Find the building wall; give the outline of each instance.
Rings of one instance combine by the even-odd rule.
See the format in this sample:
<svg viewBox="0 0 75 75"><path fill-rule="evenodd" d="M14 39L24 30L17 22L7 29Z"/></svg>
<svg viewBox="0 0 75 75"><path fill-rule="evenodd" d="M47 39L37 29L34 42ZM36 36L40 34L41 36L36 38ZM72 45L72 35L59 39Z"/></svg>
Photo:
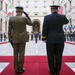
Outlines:
<svg viewBox="0 0 75 75"><path fill-rule="evenodd" d="M15 4L14 9L15 10L16 5L17 6L21 6L25 9L23 10L28 13L33 23L36 19L38 21L39 19L40 25L40 33L42 30L43 20L45 15L47 15L51 13L50 11L50 7L48 7L54 3L52 2L53 0L16 0L14 4ZM32 27L27 26L27 32L28 30L31 34L32 30ZM54 0L55 1L54 4L59 4L59 0ZM15 15L15 11L14 10L14 15Z"/></svg>
<svg viewBox="0 0 75 75"><path fill-rule="evenodd" d="M50 7L49 6L53 4L53 2L51 1L54 1L54 5L55 4L59 4L59 0L6 0L2 0L3 2L3 6L2 4L3 8L1 9L0 10L0 21L2 18L2 30L1 28L0 33L8 33L8 24L9 18L10 16L8 14L9 10L9 6L12 5L13 7L12 12L13 12L12 16L15 16L16 12L15 14L15 7L18 6L23 6L24 7L24 11L26 11L29 15L33 23L35 20L39 21L40 25L40 33L42 30L42 28L44 16L51 13L50 11ZM28 26L27 27L27 31L32 32L32 27ZM7 4L7 12L4 11L6 11L6 7L5 4ZM26 2L28 1L28 3ZM1 25L1 21L0 23ZM6 24L7 22L7 26ZM47 2L44 2L45 1Z"/></svg>
<svg viewBox="0 0 75 75"><path fill-rule="evenodd" d="M66 26L68 32L71 31L67 28L72 25L72 27L71 30L73 32L75 31L75 28L73 28L75 26L75 0L62 0L62 3L61 3L63 7L63 14L65 14L69 20L69 22L68 25ZM66 10L65 10L65 5L66 5ZM72 2L70 3L70 1ZM70 4L71 4L71 5ZM71 20L71 21L70 21Z"/></svg>
<svg viewBox="0 0 75 75"><path fill-rule="evenodd" d="M8 12L9 9L8 8L11 3L12 5L12 0L0 0L1 1L3 2L2 8L2 10L0 6L0 21L2 19L2 27L0 31L0 33L7 33L8 29L8 19L9 21L8 17L9 19ZM6 7L6 3L7 5L7 10ZM6 11L7 11L7 12L6 13ZM1 21L0 23L1 24ZM0 26L1 26L1 25L0 25Z"/></svg>

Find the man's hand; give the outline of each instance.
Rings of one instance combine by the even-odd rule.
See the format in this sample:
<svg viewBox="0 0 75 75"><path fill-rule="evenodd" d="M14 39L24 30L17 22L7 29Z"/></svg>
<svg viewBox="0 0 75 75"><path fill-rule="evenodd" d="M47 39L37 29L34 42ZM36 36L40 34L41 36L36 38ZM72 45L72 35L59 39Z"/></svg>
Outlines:
<svg viewBox="0 0 75 75"><path fill-rule="evenodd" d="M30 21L31 21L31 20L27 13L23 11L23 12Z"/></svg>
<svg viewBox="0 0 75 75"><path fill-rule="evenodd" d="M28 18L28 14L27 13L23 11L23 12Z"/></svg>
<svg viewBox="0 0 75 75"><path fill-rule="evenodd" d="M45 43L46 43L46 40L42 41Z"/></svg>

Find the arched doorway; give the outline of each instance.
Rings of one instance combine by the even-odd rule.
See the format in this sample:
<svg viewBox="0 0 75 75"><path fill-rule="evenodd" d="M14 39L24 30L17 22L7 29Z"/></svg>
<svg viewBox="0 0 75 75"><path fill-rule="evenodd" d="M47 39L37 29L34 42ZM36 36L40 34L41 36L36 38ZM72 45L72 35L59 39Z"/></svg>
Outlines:
<svg viewBox="0 0 75 75"><path fill-rule="evenodd" d="M40 23L41 21L37 19L34 19L33 22L32 30L31 35L31 40L33 40L35 33L38 33L38 37L40 41L41 39L41 34L40 30L41 32L40 27Z"/></svg>
<svg viewBox="0 0 75 75"><path fill-rule="evenodd" d="M34 20L33 23L33 27L32 28L33 32L37 32L35 31L40 32L40 22L38 20Z"/></svg>

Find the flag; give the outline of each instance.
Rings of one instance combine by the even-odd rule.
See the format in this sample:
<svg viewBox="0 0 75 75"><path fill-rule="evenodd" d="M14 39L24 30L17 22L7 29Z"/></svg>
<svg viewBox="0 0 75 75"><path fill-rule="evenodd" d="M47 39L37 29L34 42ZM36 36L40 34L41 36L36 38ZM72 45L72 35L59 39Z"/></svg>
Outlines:
<svg viewBox="0 0 75 75"><path fill-rule="evenodd" d="M63 6L60 6L58 9L58 13L61 14L63 14Z"/></svg>
<svg viewBox="0 0 75 75"><path fill-rule="evenodd" d="M9 5L8 10L8 15L11 16L12 16L13 12L13 6L11 5Z"/></svg>

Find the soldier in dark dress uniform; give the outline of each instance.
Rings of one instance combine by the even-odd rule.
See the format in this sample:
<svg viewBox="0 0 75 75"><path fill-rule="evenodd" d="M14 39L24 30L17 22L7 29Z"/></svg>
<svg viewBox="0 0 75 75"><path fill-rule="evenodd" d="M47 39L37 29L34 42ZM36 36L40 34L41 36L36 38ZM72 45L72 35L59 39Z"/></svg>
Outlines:
<svg viewBox="0 0 75 75"><path fill-rule="evenodd" d="M63 24L67 24L69 22L67 18L66 19L65 15L58 14L58 7L60 6L56 5L52 5L51 7L50 5L52 14L50 14L44 17L43 27L42 32L42 40L45 41L46 41L47 56L48 58L49 71L52 75L56 75L54 74L59 75L60 73L62 61L62 55L64 47L65 38L63 29L62 28Z"/></svg>

